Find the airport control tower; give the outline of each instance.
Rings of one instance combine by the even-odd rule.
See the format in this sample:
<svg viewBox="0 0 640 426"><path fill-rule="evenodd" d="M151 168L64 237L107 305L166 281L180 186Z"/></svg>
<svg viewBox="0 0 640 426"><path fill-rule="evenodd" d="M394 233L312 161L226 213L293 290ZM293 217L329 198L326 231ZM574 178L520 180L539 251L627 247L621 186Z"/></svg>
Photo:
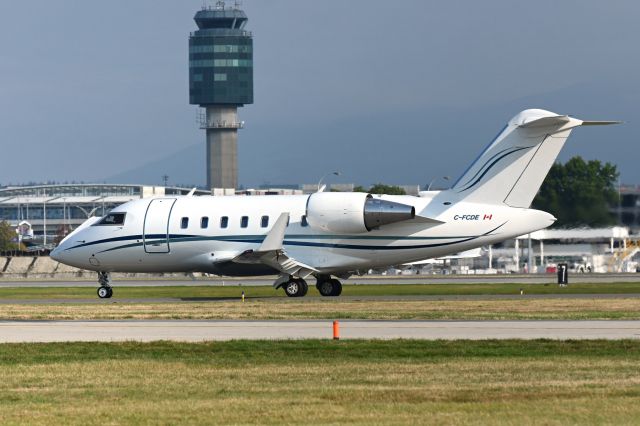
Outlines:
<svg viewBox="0 0 640 426"><path fill-rule="evenodd" d="M215 7L205 7L197 12L194 19L199 29L191 34L189 40L189 76L190 104L199 105L205 110L199 117L201 128L206 130L207 158L207 188L238 188L237 148L238 130L243 127L243 122L238 119L237 108L253 102L253 45L252 34L244 29L248 19L244 11L240 10L237 3L232 7L226 7L224 1L218 1Z"/></svg>

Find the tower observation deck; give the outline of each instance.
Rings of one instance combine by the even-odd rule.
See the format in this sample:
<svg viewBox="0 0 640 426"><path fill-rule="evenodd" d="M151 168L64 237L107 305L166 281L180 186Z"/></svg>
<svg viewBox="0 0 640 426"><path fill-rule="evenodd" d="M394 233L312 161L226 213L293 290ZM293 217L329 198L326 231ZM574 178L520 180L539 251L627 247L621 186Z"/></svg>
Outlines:
<svg viewBox="0 0 640 426"><path fill-rule="evenodd" d="M197 105L205 109L200 118L200 127L206 131L207 157L207 184L209 188L238 188L237 149L237 135L244 123L238 120L237 108L253 102L253 43L252 34L244 29L248 20L247 15L236 6L228 9L223 1L218 1L215 7L206 7L196 13L194 19L198 27L197 31L191 33L189 40L189 76L190 104Z"/></svg>

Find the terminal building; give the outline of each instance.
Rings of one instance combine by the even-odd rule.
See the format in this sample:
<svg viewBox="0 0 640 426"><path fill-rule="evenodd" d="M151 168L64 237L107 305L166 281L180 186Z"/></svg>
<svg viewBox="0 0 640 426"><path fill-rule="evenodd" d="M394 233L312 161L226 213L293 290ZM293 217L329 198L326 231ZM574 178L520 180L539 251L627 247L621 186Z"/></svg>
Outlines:
<svg viewBox="0 0 640 426"><path fill-rule="evenodd" d="M96 184L63 184L59 185L45 185L12 187L0 188L0 221L6 221L15 228L22 223L28 223L33 237L39 244L48 245L52 243L81 224L91 216L100 216L117 206L136 199L158 196L185 195L190 192L191 188L164 187L135 185ZM210 191L196 191L197 195L209 195Z"/></svg>
<svg viewBox="0 0 640 426"><path fill-rule="evenodd" d="M618 205L612 207L611 210L615 215L620 225L630 228L633 233L640 233L640 186L634 185L622 185L619 189L619 200Z"/></svg>

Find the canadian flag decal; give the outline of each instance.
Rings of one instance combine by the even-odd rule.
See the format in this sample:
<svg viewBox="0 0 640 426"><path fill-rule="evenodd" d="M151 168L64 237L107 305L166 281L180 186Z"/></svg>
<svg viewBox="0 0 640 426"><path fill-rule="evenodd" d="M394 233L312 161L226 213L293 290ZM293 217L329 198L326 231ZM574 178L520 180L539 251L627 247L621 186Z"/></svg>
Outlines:
<svg viewBox="0 0 640 426"><path fill-rule="evenodd" d="M483 221L484 220L491 220L492 218L492 214L485 214L484 217Z"/></svg>

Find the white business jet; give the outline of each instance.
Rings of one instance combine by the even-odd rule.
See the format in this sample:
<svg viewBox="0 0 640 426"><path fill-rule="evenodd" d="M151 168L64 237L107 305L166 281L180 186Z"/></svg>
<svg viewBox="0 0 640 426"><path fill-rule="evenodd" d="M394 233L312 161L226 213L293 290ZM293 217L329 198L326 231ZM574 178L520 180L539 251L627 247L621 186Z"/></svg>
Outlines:
<svg viewBox="0 0 640 426"><path fill-rule="evenodd" d="M528 208L572 130L579 126L617 123L585 121L543 110L529 109L513 117L450 189L439 191L425 191L416 196L398 196L349 193L319 192L309 195L243 197L175 196L136 200L117 207L103 217L92 217L66 237L51 254L51 258L68 265L98 272L100 298L112 297L110 272L199 272L231 276L277 275L273 288L282 288L289 297L303 297L308 291L307 278L314 276L321 296L341 295L342 287L340 280L370 269L440 257L512 238L550 226L556 220L551 214Z"/></svg>

